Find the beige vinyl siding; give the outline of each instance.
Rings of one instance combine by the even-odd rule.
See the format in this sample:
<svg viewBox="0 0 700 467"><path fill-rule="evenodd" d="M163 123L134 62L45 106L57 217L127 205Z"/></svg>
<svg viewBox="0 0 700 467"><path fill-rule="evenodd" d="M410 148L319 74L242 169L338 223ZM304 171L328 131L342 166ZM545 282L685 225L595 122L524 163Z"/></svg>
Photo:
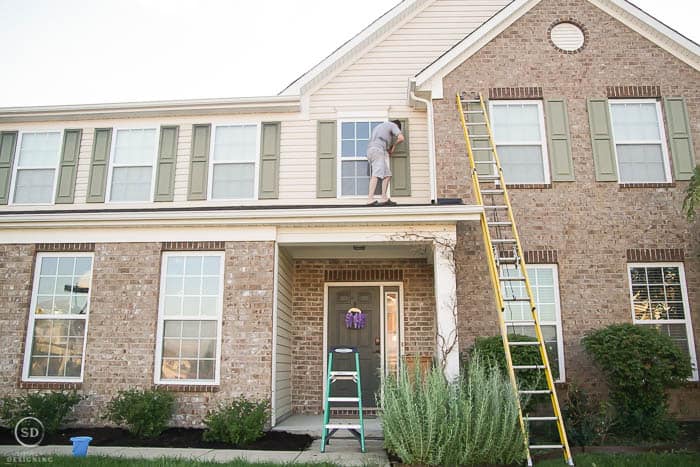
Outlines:
<svg viewBox="0 0 700 467"><path fill-rule="evenodd" d="M187 202L188 180L190 163L192 136L192 124L187 125L181 125L179 134L178 143L177 158L175 178L175 191L174 202Z"/></svg>
<svg viewBox="0 0 700 467"><path fill-rule="evenodd" d="M284 250L280 249L278 257L278 290L277 299L276 346L275 350L276 360L276 366L273 370L276 376L275 399L276 410L275 417L278 422L291 414L292 408L291 381L292 319L293 273L293 262Z"/></svg>
<svg viewBox="0 0 700 467"><path fill-rule="evenodd" d="M90 167L92 152L92 148L94 137L94 127L85 127L83 130L77 169L75 193L74 200L74 204L85 204L86 200Z"/></svg>

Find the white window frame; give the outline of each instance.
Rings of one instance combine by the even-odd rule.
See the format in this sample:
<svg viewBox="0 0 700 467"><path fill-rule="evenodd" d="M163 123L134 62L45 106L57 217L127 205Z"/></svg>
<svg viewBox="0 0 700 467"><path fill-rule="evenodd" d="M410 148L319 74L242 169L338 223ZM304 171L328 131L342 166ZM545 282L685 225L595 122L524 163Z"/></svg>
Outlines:
<svg viewBox="0 0 700 467"><path fill-rule="evenodd" d="M113 127L112 133L106 192L106 202L119 204L122 203L132 204L154 202L154 198L158 157L158 153L160 141L160 135L159 128L155 126L145 126L141 127ZM117 135L119 131L128 131L131 130L155 130L155 147L151 166L150 196L148 200L130 201L112 201L112 181L114 168L135 167L148 167L145 165L131 165L115 164L114 159L116 151Z"/></svg>
<svg viewBox="0 0 700 467"><path fill-rule="evenodd" d="M691 316L692 315L689 304L686 280L683 263L677 262L664 262L642 263L632 262L627 264L627 277L629 292L632 321L634 325L657 325L684 324L686 329L686 334L693 372L690 381L699 381L697 356L694 341L693 331ZM673 319L663 320L637 320L634 308L634 297L632 285L631 270L638 267L653 268L676 267L679 271L679 278L681 289L683 306L686 317L684 320Z"/></svg>
<svg viewBox="0 0 700 467"><path fill-rule="evenodd" d="M161 385L190 385L213 386L220 384L223 309L225 252L221 251L173 251L163 253L161 259L161 271L158 314L154 370L154 383ZM161 378L164 323L166 319L164 313L167 270L167 259L171 257L184 257L187 256L218 256L220 260L218 309L217 318L217 336L214 380L168 379ZM214 321L214 319L208 319L201 316L175 316L167 319L178 321Z"/></svg>
<svg viewBox="0 0 700 467"><path fill-rule="evenodd" d="M261 121L256 122L245 122L223 123L212 125L212 133L210 139L208 177L207 200L214 201L254 201L258 200L259 193L259 174L261 135ZM214 182L213 178L214 168L214 164L248 164L251 162L214 162L214 153L216 133L216 129L220 127L237 127L250 126L256 126L256 141L255 146L256 150L253 162L254 166L253 196L249 198L213 198L213 186Z"/></svg>
<svg viewBox="0 0 700 467"><path fill-rule="evenodd" d="M514 183L506 180L506 184L551 184L551 174L550 163L548 155L548 149L547 130L545 122L543 103L541 100L489 100L489 120L492 130L495 128L493 117L493 108L500 105L517 104L523 104L536 105L538 110L538 120L540 127L540 141L519 141L503 143L499 143L494 132L494 143L496 147L496 152L499 145L506 146L533 146L539 144L541 147L544 177L544 182L520 182Z"/></svg>
<svg viewBox="0 0 700 467"><path fill-rule="evenodd" d="M559 287L559 274L557 264L529 264L526 266L528 270L543 269L551 269L553 273L553 283L555 306L555 321L544 321L540 318L539 311L539 305L536 300L536 304L540 326L554 326L557 338L557 344L559 375L555 382L562 383L566 381L564 348L562 323L561 316L561 303ZM534 327L534 325L523 325L519 324L515 327Z"/></svg>
<svg viewBox="0 0 700 467"><path fill-rule="evenodd" d="M610 120L610 128L613 144L618 181L619 184L631 184L640 183L644 184L653 183L671 183L671 177L668 148L667 148L665 127L660 102L655 99L610 99L608 102L608 109ZM656 111L659 128L660 141L643 140L626 141L620 145L660 144L662 152L662 161L664 168L664 180L660 182L636 181L628 180L622 181L621 176L618 152L614 126L612 119L612 105L621 103L634 104L655 104Z"/></svg>
<svg viewBox="0 0 700 467"><path fill-rule="evenodd" d="M342 195L342 162L355 161L367 161L369 165L367 157L356 156L352 158L342 158L342 127L343 123L361 123L368 122L370 125L370 138L371 136L371 123L376 122L383 123L387 121L385 117L359 117L355 118L351 118L339 119L337 122L338 127L337 136L337 144L336 183L337 190L336 197L339 199L366 199L368 194L348 195ZM387 197L391 197L391 188L392 184L390 183L387 193Z"/></svg>
<svg viewBox="0 0 700 467"><path fill-rule="evenodd" d="M36 129L29 131L23 131L19 132L14 154L13 155L13 161L12 176L9 194L8 204L22 206L43 206L55 204L57 186L61 163L61 152L63 147L64 129ZM53 169L55 172L51 201L44 203L15 203L15 193L18 170L22 170L19 165L22 140L25 134L33 134L37 133L59 133L59 144L57 156L57 162L55 167L32 167L32 169L39 170L44 170Z"/></svg>
<svg viewBox="0 0 700 467"><path fill-rule="evenodd" d="M37 253L34 264L35 271L33 279L29 318L27 328L27 333L25 342L23 366L22 373L22 381L27 382L83 382L85 366L87 341L88 340L89 322L94 273L94 253L66 252L50 253ZM72 315L68 314L54 315L41 314L37 315L35 312L41 267L41 261L45 258L59 258L61 257L87 257L91 258L91 272L90 283L87 298L87 312L83 315ZM52 377L48 376L40 377L28 375L31 362L34 332L36 319L58 319L75 320L79 319L84 320L85 324L81 364L80 377Z"/></svg>

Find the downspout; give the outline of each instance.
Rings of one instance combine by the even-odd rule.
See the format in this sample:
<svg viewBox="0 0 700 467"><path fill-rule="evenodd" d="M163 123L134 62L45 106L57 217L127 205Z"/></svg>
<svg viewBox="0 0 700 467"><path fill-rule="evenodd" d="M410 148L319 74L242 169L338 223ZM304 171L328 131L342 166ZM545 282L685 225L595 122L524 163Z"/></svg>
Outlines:
<svg viewBox="0 0 700 467"><path fill-rule="evenodd" d="M429 174L430 190L430 198L432 204L437 204L436 181L436 161L435 150L434 131L433 108L432 100L430 100L418 97L412 89L410 95L411 99L425 104L427 109L428 137Z"/></svg>

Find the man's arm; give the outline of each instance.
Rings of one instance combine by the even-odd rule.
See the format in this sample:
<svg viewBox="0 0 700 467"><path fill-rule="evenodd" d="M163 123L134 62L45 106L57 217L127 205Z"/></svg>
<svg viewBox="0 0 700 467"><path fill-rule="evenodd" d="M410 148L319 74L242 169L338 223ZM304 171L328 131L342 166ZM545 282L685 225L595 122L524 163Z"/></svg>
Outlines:
<svg viewBox="0 0 700 467"><path fill-rule="evenodd" d="M391 148L388 152L391 155L394 151L396 147L399 143L403 142L405 138L404 137L402 133L399 133L394 144L393 144Z"/></svg>

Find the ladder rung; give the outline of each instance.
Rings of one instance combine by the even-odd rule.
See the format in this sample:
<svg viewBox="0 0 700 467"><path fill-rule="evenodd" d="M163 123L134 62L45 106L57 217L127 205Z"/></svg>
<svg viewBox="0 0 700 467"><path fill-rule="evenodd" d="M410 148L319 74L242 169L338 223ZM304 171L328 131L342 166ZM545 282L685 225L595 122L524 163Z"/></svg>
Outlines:
<svg viewBox="0 0 700 467"><path fill-rule="evenodd" d="M481 103L481 101L477 99L469 100L465 99L461 99L462 104L463 103L468 103L466 104L473 103Z"/></svg>
<svg viewBox="0 0 700 467"><path fill-rule="evenodd" d="M557 445L529 445L530 450L531 449L562 449L564 445L559 444Z"/></svg>
<svg viewBox="0 0 700 467"><path fill-rule="evenodd" d="M330 374L332 376L355 376L357 375L357 371L331 371Z"/></svg>
<svg viewBox="0 0 700 467"><path fill-rule="evenodd" d="M528 302L531 300L528 298L514 298L510 297L512 298L504 298L503 301L508 302Z"/></svg>
<svg viewBox="0 0 700 467"><path fill-rule="evenodd" d="M488 222L486 223L490 226L509 226L513 224L509 221L495 221L493 222Z"/></svg>
<svg viewBox="0 0 700 467"><path fill-rule="evenodd" d="M520 276L518 277L499 277L499 280L504 282L511 281L516 281L523 282L525 281L525 277Z"/></svg>
<svg viewBox="0 0 700 467"><path fill-rule="evenodd" d="M358 402L360 398L356 397L329 397L328 400L330 402Z"/></svg>
<svg viewBox="0 0 700 467"><path fill-rule="evenodd" d="M531 421L554 421L558 420L558 417L554 416L544 416L540 417L524 417L524 420Z"/></svg>
<svg viewBox="0 0 700 467"><path fill-rule="evenodd" d="M504 205L485 205L483 206L485 210L507 210L508 208L508 206Z"/></svg>
<svg viewBox="0 0 700 467"><path fill-rule="evenodd" d="M490 151L493 149L490 147L471 147L472 151L479 151L483 150L486 151Z"/></svg>
<svg viewBox="0 0 700 467"><path fill-rule="evenodd" d="M489 160L485 161L475 161L475 164L488 164L495 165L496 163L496 161L494 160Z"/></svg>
<svg viewBox="0 0 700 467"><path fill-rule="evenodd" d="M478 125L485 126L486 124L486 122L467 122L467 125L470 126L480 126ZM481 113L480 110L479 113Z"/></svg>
<svg viewBox="0 0 700 467"><path fill-rule="evenodd" d="M509 345L514 346L538 346L540 342L536 341L522 341L510 342L509 340Z"/></svg>
<svg viewBox="0 0 700 467"><path fill-rule="evenodd" d="M490 136L488 135L478 134L480 135L470 135L469 138L476 140L486 140L490 139Z"/></svg>
<svg viewBox="0 0 700 467"><path fill-rule="evenodd" d="M327 429L361 429L361 425L357 424L327 424L323 426Z"/></svg>
<svg viewBox="0 0 700 467"><path fill-rule="evenodd" d="M543 365L514 365L513 368L515 370L527 370L540 369L544 369L547 367Z"/></svg>
<svg viewBox="0 0 700 467"><path fill-rule="evenodd" d="M506 326L510 325L512 326L515 325L534 325L536 321L532 320L511 320L507 321L505 321Z"/></svg>
<svg viewBox="0 0 700 467"><path fill-rule="evenodd" d="M468 110L463 112L466 114L483 114L483 111L481 110ZM480 101L473 101L475 103ZM465 102L464 100L463 102Z"/></svg>
<svg viewBox="0 0 700 467"><path fill-rule="evenodd" d="M501 244L512 243L516 243L516 240L514 239L491 239L491 242L495 244Z"/></svg>
<svg viewBox="0 0 700 467"><path fill-rule="evenodd" d="M519 260L519 258L511 257L500 257L496 258L496 260L501 263L510 264L514 264L518 262Z"/></svg>
<svg viewBox="0 0 700 467"><path fill-rule="evenodd" d="M549 394L552 392L549 390L519 390L518 392L521 394Z"/></svg>
<svg viewBox="0 0 700 467"><path fill-rule="evenodd" d="M486 190L481 190L482 195L485 194L489 195L502 194L504 193L504 190L500 189L484 189Z"/></svg>
<svg viewBox="0 0 700 467"><path fill-rule="evenodd" d="M477 175L479 181L493 181L500 180L500 175Z"/></svg>

